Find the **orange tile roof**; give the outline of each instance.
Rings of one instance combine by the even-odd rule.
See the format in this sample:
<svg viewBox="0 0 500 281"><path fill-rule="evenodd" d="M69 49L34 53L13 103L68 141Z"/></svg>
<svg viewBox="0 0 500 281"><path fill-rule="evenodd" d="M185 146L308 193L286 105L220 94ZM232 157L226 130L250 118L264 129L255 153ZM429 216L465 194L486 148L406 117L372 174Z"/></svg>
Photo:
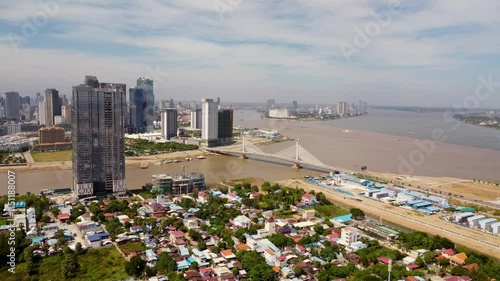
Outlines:
<svg viewBox="0 0 500 281"><path fill-rule="evenodd" d="M235 246L236 250L240 251L244 251L249 249L249 246L245 244L243 244L239 243L241 244L236 244Z"/></svg>
<svg viewBox="0 0 500 281"><path fill-rule="evenodd" d="M231 250L229 249L227 250L225 250L221 251L222 255L227 256L232 255L233 254Z"/></svg>
<svg viewBox="0 0 500 281"><path fill-rule="evenodd" d="M276 266L274 268L273 266L273 270L275 273L279 273L280 271L280 267Z"/></svg>
<svg viewBox="0 0 500 281"><path fill-rule="evenodd" d="M269 255L273 256L276 254L274 252L269 249L265 249L265 250Z"/></svg>

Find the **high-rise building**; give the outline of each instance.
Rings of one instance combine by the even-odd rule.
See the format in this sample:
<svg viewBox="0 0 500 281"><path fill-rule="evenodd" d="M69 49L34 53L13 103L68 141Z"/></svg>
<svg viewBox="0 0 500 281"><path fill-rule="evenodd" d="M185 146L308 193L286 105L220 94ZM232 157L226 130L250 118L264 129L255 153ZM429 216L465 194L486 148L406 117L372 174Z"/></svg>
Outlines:
<svg viewBox="0 0 500 281"><path fill-rule="evenodd" d="M62 123L67 124L71 124L72 116L72 105L66 104L64 106L63 104L61 108L62 116Z"/></svg>
<svg viewBox="0 0 500 281"><path fill-rule="evenodd" d="M153 132L154 110L155 106L154 104L153 81L149 79L143 78L138 78L137 81L137 86L129 89L130 119L130 126L132 127L132 131L139 133Z"/></svg>
<svg viewBox="0 0 500 281"><path fill-rule="evenodd" d="M36 93L35 100L35 105L39 105L38 104L42 99L42 97L40 93Z"/></svg>
<svg viewBox="0 0 500 281"><path fill-rule="evenodd" d="M346 102L339 102L337 105L337 114L340 115L346 115L348 110L348 103Z"/></svg>
<svg viewBox="0 0 500 281"><path fill-rule="evenodd" d="M362 112L363 114L367 114L368 113L367 110L367 102L363 102L363 107Z"/></svg>
<svg viewBox="0 0 500 281"><path fill-rule="evenodd" d="M173 137L177 136L177 122L178 114L177 109L173 108L168 108L161 111L161 126L162 134L165 139L169 140Z"/></svg>
<svg viewBox="0 0 500 281"><path fill-rule="evenodd" d="M294 105L292 107L294 111L295 110L298 108L298 103L295 99L292 104Z"/></svg>
<svg viewBox="0 0 500 281"><path fill-rule="evenodd" d="M175 108L174 104L174 100L171 98L169 101L168 108Z"/></svg>
<svg viewBox="0 0 500 281"><path fill-rule="evenodd" d="M26 97L21 97L20 100L21 105L30 105L31 103L31 101L30 96L24 96Z"/></svg>
<svg viewBox="0 0 500 281"><path fill-rule="evenodd" d="M362 100L359 100L357 113L359 114L363 114L363 108L362 104L363 106Z"/></svg>
<svg viewBox="0 0 500 281"><path fill-rule="evenodd" d="M274 108L275 106L275 99L268 99L267 102L267 108L268 110Z"/></svg>
<svg viewBox="0 0 500 281"><path fill-rule="evenodd" d="M211 99L203 99L202 102L202 139L206 142L209 147L212 146L217 145L218 139L218 103Z"/></svg>
<svg viewBox="0 0 500 281"><path fill-rule="evenodd" d="M218 112L218 135L219 143L222 145L227 145L232 144L234 140L233 133L233 110L231 109L220 109Z"/></svg>
<svg viewBox="0 0 500 281"><path fill-rule="evenodd" d="M192 109L190 114L191 120L190 128L193 129L201 129L202 127L202 109L201 109L195 108L197 109Z"/></svg>
<svg viewBox="0 0 500 281"><path fill-rule="evenodd" d="M46 125L50 126L54 125L54 117L57 116L61 116L61 99L60 99L58 90L54 89L47 89L45 92L45 112L46 118L45 116Z"/></svg>
<svg viewBox="0 0 500 281"><path fill-rule="evenodd" d="M159 109L162 110L167 108L171 108L169 106L169 100L161 100L159 105Z"/></svg>
<svg viewBox="0 0 500 281"><path fill-rule="evenodd" d="M99 197L104 197L111 194L120 196L125 193L125 167L124 120L126 109L126 84L100 83L95 76L85 76L85 84L73 87L72 141L73 153L73 193L81 198L94 196Z"/></svg>
<svg viewBox="0 0 500 281"><path fill-rule="evenodd" d="M4 97L0 96L0 118L4 118L5 116L5 102Z"/></svg>
<svg viewBox="0 0 500 281"><path fill-rule="evenodd" d="M18 92L6 92L5 94L4 105L5 117L11 119L19 120L20 118L20 97Z"/></svg>
<svg viewBox="0 0 500 281"><path fill-rule="evenodd" d="M39 125L45 125L47 124L46 117L47 119L46 109L46 105L44 100L42 99L44 98L40 98L40 99L38 103L38 117Z"/></svg>

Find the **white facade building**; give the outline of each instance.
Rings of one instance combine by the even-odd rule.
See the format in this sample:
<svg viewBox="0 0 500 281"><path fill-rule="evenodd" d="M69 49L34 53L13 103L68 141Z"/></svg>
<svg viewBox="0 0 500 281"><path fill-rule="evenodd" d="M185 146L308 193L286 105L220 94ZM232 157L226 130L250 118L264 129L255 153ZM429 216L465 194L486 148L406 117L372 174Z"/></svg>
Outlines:
<svg viewBox="0 0 500 281"><path fill-rule="evenodd" d="M214 140L218 140L218 103L211 99L203 99L202 102L202 139L206 141Z"/></svg>
<svg viewBox="0 0 500 281"><path fill-rule="evenodd" d="M361 237L360 231L357 229L353 227L346 227L341 230L341 236L339 242L339 244L346 246L348 246L358 241Z"/></svg>

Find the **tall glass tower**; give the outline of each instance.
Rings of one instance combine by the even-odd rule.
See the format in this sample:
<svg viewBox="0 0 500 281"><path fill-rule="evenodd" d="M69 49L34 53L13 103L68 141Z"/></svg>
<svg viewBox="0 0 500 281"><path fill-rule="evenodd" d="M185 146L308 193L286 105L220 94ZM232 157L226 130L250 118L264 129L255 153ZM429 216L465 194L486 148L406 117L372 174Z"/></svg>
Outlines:
<svg viewBox="0 0 500 281"><path fill-rule="evenodd" d="M125 180L124 125L126 110L126 84L100 83L95 76L86 76L84 84L73 87L72 141L73 145L73 193L81 198L86 197L105 197L111 195L119 196L125 194Z"/></svg>

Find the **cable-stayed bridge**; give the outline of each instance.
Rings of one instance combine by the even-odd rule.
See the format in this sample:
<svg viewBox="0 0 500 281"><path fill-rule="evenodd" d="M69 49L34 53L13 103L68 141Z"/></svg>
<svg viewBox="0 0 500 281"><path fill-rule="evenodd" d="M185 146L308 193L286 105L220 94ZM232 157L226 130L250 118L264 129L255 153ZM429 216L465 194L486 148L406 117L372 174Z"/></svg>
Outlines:
<svg viewBox="0 0 500 281"><path fill-rule="evenodd" d="M257 156L292 163L294 168L301 168L306 166L331 172L336 171L345 171L347 170L326 165L300 145L298 138L294 145L283 150L272 154L264 152L258 147L249 141L243 136L242 140L230 146L225 146L210 148L206 148L207 151L219 154L239 155L245 159L249 156Z"/></svg>

